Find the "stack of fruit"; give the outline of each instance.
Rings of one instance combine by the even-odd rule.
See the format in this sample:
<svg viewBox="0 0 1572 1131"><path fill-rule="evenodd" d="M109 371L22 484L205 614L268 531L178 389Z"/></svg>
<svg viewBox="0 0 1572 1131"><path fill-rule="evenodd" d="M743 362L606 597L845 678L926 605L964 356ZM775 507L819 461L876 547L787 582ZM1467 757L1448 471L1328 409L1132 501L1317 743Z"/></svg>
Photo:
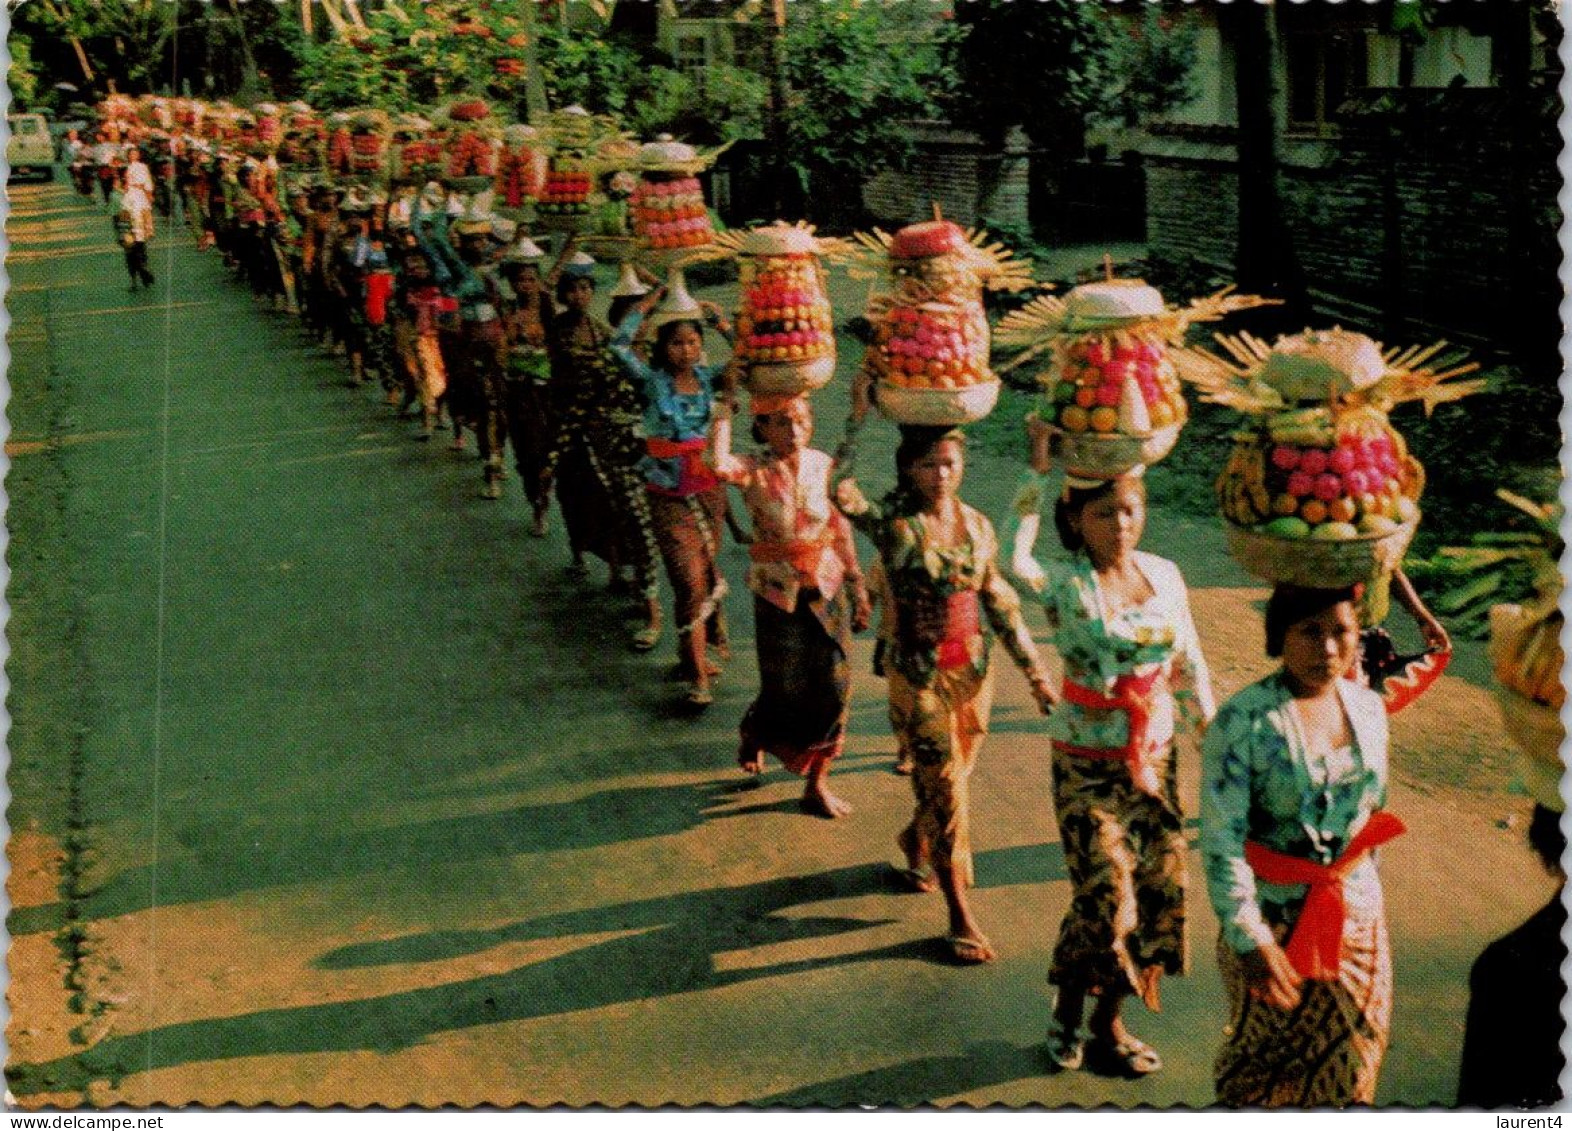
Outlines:
<svg viewBox="0 0 1572 1131"><path fill-rule="evenodd" d="M408 113L399 116L393 123L392 136L392 179L395 183L407 185L421 185L440 178L442 171L442 147L440 141L430 136L433 127L431 122L415 114Z"/></svg>
<svg viewBox="0 0 1572 1131"><path fill-rule="evenodd" d="M674 140L669 134L664 134L639 148L637 161L641 176L630 202L634 233L642 258L660 268L689 258L693 250L712 246L716 238L697 174L707 167L715 155L701 155L694 147Z"/></svg>
<svg viewBox="0 0 1572 1131"><path fill-rule="evenodd" d="M283 123L279 106L271 103L263 103L256 106L255 110L257 117L257 134L259 142L269 152L275 151L283 140Z"/></svg>
<svg viewBox="0 0 1572 1131"><path fill-rule="evenodd" d="M1004 318L996 336L1001 345L1027 348L1003 368L1008 371L1046 353L1050 364L1036 375L1048 394L1048 404L1038 411L1054 435L1059 460L1073 473L1090 478L1112 478L1164 458L1174 446L1189 415L1178 373L1185 335L1190 325L1263 303L1267 300L1222 291L1179 308L1167 306L1161 293L1141 280L1113 278L1111 260L1105 258L1103 279L1075 287L1064 299L1045 295Z"/></svg>
<svg viewBox="0 0 1572 1131"><path fill-rule="evenodd" d="M1336 540L1386 536L1416 521L1425 474L1419 462L1408 454L1405 441L1379 412L1368 408L1350 410L1333 418L1328 410L1316 408L1280 413L1266 419L1263 429L1239 435L1229 461L1216 486L1225 518L1239 527L1257 527L1273 537Z"/></svg>
<svg viewBox="0 0 1572 1131"><path fill-rule="evenodd" d="M797 395L822 387L833 375L836 357L833 321L821 256L835 250L836 242L820 240L809 227L779 223L737 235L728 235L721 241L741 256L741 304L737 314L736 358L747 366L747 384L751 392L762 395Z"/></svg>
<svg viewBox="0 0 1572 1131"><path fill-rule="evenodd" d="M450 129L444 147L445 177L450 186L468 192L478 192L491 187L497 168L496 154L500 146L501 131L486 102L480 99L467 99L452 104L444 115Z"/></svg>
<svg viewBox="0 0 1572 1131"><path fill-rule="evenodd" d="M1142 438L1184 422L1188 412L1175 366L1162 339L1137 333L1110 336L1088 335L1068 340L1054 351L1051 422L1067 433L1117 434Z"/></svg>
<svg viewBox="0 0 1572 1131"><path fill-rule="evenodd" d="M548 161L540 142L539 131L526 124L514 124L503 130L503 148L499 158L496 188L498 202L508 208L521 208L526 201L538 198L545 190Z"/></svg>
<svg viewBox="0 0 1572 1131"><path fill-rule="evenodd" d="M714 233L699 181L693 177L666 177L660 174L646 174L634 192L631 200L635 234L652 250L678 249L703 246L713 242Z"/></svg>
<svg viewBox="0 0 1572 1131"><path fill-rule="evenodd" d="M544 184L538 207L542 214L565 217L587 215L590 210L589 198L593 185L593 176L578 159L559 155L553 157L545 176Z"/></svg>
<svg viewBox="0 0 1572 1131"><path fill-rule="evenodd" d="M1240 364L1232 368L1215 357L1210 373L1186 370L1212 401L1234 406L1254 418L1251 428L1235 436L1235 447L1217 485L1231 551L1249 571L1266 580L1312 586L1338 586L1377 579L1399 565L1419 520L1424 470L1386 416L1392 405L1415 398L1434 404L1479 391L1480 381L1439 388L1439 382L1475 368L1471 365L1435 370L1425 364L1440 348L1385 353L1368 337L1337 331L1287 336L1270 348L1252 338L1219 338Z"/></svg>
<svg viewBox="0 0 1572 1131"><path fill-rule="evenodd" d="M356 113L349 122L351 154L350 169L354 175L364 178L372 178L385 174L389 151L389 139L391 132L391 122L386 112L376 109L366 109Z"/></svg>
<svg viewBox="0 0 1572 1131"><path fill-rule="evenodd" d="M874 340L864 360L877 381L877 403L885 415L901 424L952 425L982 420L995 405L1001 385L989 366L990 334L981 299L984 286L1015 289L1031 284L1030 265L1011 260L1002 246L985 244L953 223L940 217L903 228L893 235L857 236L866 249L884 252L887 290L871 299L867 315L874 328Z"/></svg>

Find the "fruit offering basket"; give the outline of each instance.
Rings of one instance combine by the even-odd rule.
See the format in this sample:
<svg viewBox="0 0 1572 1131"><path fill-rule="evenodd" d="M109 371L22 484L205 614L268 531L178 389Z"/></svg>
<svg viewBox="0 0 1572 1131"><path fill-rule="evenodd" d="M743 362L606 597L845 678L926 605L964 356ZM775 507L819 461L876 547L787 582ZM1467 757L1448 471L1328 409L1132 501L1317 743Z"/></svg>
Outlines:
<svg viewBox="0 0 1572 1131"><path fill-rule="evenodd" d="M1506 732L1518 749L1520 774L1531 795L1551 808L1560 809L1561 747L1566 734L1559 715L1567 696L1560 676L1566 660L1560 641L1565 619L1559 607L1562 579L1558 564L1565 550L1561 532L1562 510L1556 503L1542 503L1499 489L1496 496L1517 511L1509 528L1472 532L1468 545L1443 547L1430 561L1413 563L1431 583L1450 582L1435 601L1436 608L1450 616L1454 633L1488 626L1488 657L1497 682L1496 697Z"/></svg>
<svg viewBox="0 0 1572 1131"><path fill-rule="evenodd" d="M1401 401L1419 399L1430 405L1479 391L1480 381L1441 386L1442 381L1477 368L1451 360L1440 370L1426 364L1444 347L1385 353L1368 337L1338 331L1287 336L1270 348L1252 338L1219 338L1239 363L1232 367L1213 357L1212 371L1199 377L1205 399L1233 406L1251 417L1250 426L1235 435L1235 444L1216 486L1231 552L1250 573L1267 581L1323 587L1353 584L1388 574L1399 565L1419 521L1425 470L1388 419L1388 410ZM1312 390L1320 390L1321 403L1305 404Z"/></svg>
<svg viewBox="0 0 1572 1131"><path fill-rule="evenodd" d="M580 106L570 106L550 114L540 134L549 154L543 185L536 206L539 226L547 230L571 233L583 232L591 225L595 206L592 200L598 175L616 165L609 165L598 153L599 148L623 136L619 127L610 119L593 115Z"/></svg>
<svg viewBox="0 0 1572 1131"><path fill-rule="evenodd" d="M697 175L709 167L724 149L701 152L694 147L677 141L669 134L662 134L654 141L639 147L637 161L640 177L629 204L639 257L654 269L662 270L687 259L694 250L713 246L716 236Z"/></svg>
<svg viewBox="0 0 1572 1131"><path fill-rule="evenodd" d="M968 232L935 211L935 219L908 226L891 235L878 230L856 235L863 255L853 274L867 274L874 263L883 267L884 287L870 298L867 314L875 333L864 362L877 382L875 396L881 412L899 424L952 425L976 422L993 410L1001 384L990 368L990 331L982 303L983 288L1017 290L1034 285L1029 262L1015 260L1003 245L988 243L986 233Z"/></svg>
<svg viewBox="0 0 1572 1131"><path fill-rule="evenodd" d="M492 187L496 176L501 145L501 128L484 99L470 98L451 103L442 116L448 130L443 150L443 178L448 186L464 192L475 193Z"/></svg>
<svg viewBox="0 0 1572 1131"><path fill-rule="evenodd" d="M497 203L504 207L514 209L522 208L529 201L538 199L544 192L549 161L540 131L526 124L513 124L503 129L503 145L499 157L496 183Z"/></svg>
<svg viewBox="0 0 1572 1131"><path fill-rule="evenodd" d="M1042 296L1002 320L994 337L1001 346L1026 348L1002 369L1006 372L1036 359L1048 362L1036 375L1049 401L1039 413L1054 435L1056 455L1071 473L1090 478L1112 478L1162 459L1172 450L1189 415L1178 373L1185 356L1183 340L1190 325L1223 317L1226 313L1266 304L1269 300L1222 291L1182 307L1169 307L1160 292L1141 280L1113 278L1111 262L1105 258L1105 279L1076 286L1066 297Z"/></svg>
<svg viewBox="0 0 1572 1131"><path fill-rule="evenodd" d="M740 260L741 301L736 317L736 357L746 366L744 384L755 395L801 395L825 386L833 376L836 360L833 313L829 300L823 257L843 253L845 242L817 237L812 226L778 223L739 233L728 232L716 237L717 245L736 254Z"/></svg>

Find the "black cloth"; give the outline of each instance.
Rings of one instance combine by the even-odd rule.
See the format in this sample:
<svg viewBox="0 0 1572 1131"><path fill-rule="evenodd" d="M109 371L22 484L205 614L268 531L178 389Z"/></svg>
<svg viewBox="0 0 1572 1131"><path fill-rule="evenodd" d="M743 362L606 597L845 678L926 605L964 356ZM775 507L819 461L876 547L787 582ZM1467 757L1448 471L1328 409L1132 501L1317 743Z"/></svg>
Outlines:
<svg viewBox="0 0 1572 1131"><path fill-rule="evenodd" d="M1559 889L1552 901L1521 926L1489 945L1473 966L1470 978L1471 995L1465 1028L1458 1097L1458 1105L1488 1108L1549 1106L1563 1098L1558 1078L1566 1062L1560 1047L1564 1026L1561 1011L1565 987L1559 970L1568 953L1560 937L1567 918Z"/></svg>

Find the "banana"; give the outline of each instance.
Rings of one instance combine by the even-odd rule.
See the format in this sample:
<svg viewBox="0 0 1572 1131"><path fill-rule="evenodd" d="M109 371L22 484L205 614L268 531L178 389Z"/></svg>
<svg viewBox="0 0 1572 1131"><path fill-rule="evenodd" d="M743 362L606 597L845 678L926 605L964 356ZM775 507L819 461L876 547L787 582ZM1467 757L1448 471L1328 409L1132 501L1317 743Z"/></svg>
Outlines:
<svg viewBox="0 0 1572 1131"><path fill-rule="evenodd" d="M1254 449L1245 459L1245 470L1244 481L1250 502L1255 512L1262 516L1269 516L1272 510L1270 493L1267 489L1265 475L1265 457L1259 449Z"/></svg>

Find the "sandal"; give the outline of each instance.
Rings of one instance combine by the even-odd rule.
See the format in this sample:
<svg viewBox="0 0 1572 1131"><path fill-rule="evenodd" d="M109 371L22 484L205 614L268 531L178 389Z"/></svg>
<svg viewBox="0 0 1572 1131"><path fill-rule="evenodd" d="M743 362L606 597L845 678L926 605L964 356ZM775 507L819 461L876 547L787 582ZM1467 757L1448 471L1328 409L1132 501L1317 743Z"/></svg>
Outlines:
<svg viewBox="0 0 1572 1131"><path fill-rule="evenodd" d="M945 941L955 961L967 965L978 965L995 961L997 957L987 939L958 936L948 936Z"/></svg>
<svg viewBox="0 0 1572 1131"><path fill-rule="evenodd" d="M1162 1070L1163 1063L1155 1048L1127 1033L1122 1040L1114 1042L1104 1038L1094 1038L1087 1046L1089 1053L1105 1067L1117 1072L1138 1078Z"/></svg>
<svg viewBox="0 0 1572 1131"><path fill-rule="evenodd" d="M1085 1054L1085 1045L1079 1033L1079 1027L1072 1028L1064 1025L1055 1017L1047 1030L1045 1050L1048 1059L1061 1070L1070 1071L1079 1069L1083 1065Z"/></svg>
<svg viewBox="0 0 1572 1131"><path fill-rule="evenodd" d="M630 642L630 647L637 652L646 652L652 650L659 641L661 630L659 625L647 625L634 633Z"/></svg>
<svg viewBox="0 0 1572 1131"><path fill-rule="evenodd" d="M686 704L692 707L703 708L715 703L712 691L707 687L695 685L689 689L685 698Z"/></svg>

